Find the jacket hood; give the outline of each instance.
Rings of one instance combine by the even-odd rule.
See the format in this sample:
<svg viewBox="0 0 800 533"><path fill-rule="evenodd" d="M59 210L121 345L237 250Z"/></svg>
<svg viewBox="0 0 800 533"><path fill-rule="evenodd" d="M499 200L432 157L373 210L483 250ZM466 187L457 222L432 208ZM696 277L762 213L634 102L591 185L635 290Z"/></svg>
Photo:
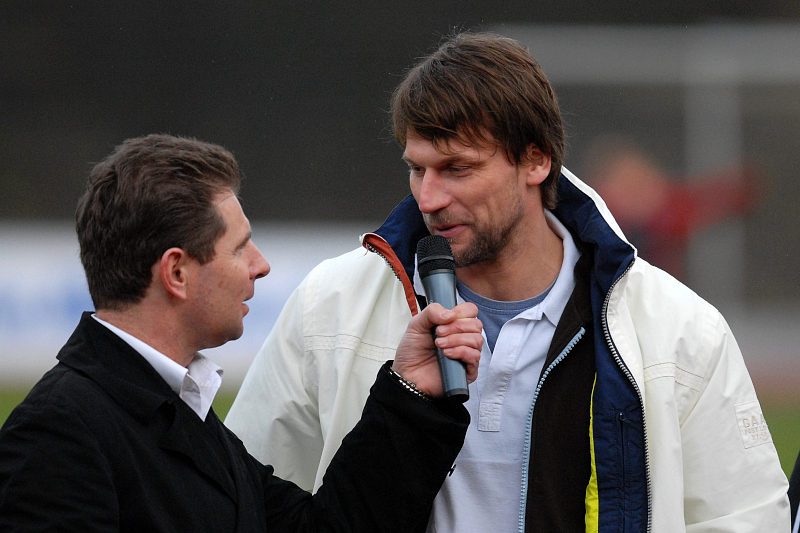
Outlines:
<svg viewBox="0 0 800 533"><path fill-rule="evenodd" d="M554 212L557 217L572 233L580 241L591 249L594 256L594 277L604 293L608 292L612 285L628 269L636 254L636 249L629 243L601 197L590 187L565 168L563 167L558 189L558 204Z"/></svg>
<svg viewBox="0 0 800 533"><path fill-rule="evenodd" d="M415 258L417 241L430 234L425 225L422 216L415 199L410 194L392 210L382 225L372 233L380 237L391 247L401 264L409 279L413 279L415 268ZM362 237L363 242L369 234Z"/></svg>

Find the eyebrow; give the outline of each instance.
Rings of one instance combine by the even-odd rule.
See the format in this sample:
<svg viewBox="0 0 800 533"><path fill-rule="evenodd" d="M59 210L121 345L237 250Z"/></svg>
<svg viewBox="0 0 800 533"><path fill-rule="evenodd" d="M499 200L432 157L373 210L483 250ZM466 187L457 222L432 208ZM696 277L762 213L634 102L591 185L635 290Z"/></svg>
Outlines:
<svg viewBox="0 0 800 533"><path fill-rule="evenodd" d="M451 164L455 162L464 162L474 164L480 162L480 159L463 155L453 155L447 157L443 160L439 162L439 166L445 166ZM414 161L405 155L404 154L401 158L406 164L420 166Z"/></svg>
<svg viewBox="0 0 800 533"><path fill-rule="evenodd" d="M243 249L252 238L252 230L249 230L247 234L240 242L236 249Z"/></svg>

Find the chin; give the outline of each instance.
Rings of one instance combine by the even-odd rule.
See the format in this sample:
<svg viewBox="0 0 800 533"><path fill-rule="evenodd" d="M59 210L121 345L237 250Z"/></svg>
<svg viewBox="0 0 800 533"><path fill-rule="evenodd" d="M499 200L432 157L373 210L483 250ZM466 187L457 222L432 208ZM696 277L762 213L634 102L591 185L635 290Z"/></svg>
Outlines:
<svg viewBox="0 0 800 533"><path fill-rule="evenodd" d="M215 346L221 346L231 341L234 341L240 338L243 334L243 328L241 325L237 328L232 328L229 330L219 330L220 338L219 336L220 341L215 344Z"/></svg>
<svg viewBox="0 0 800 533"><path fill-rule="evenodd" d="M228 337L230 341L239 339L243 334L243 327L241 327L237 330L230 333L232 334Z"/></svg>

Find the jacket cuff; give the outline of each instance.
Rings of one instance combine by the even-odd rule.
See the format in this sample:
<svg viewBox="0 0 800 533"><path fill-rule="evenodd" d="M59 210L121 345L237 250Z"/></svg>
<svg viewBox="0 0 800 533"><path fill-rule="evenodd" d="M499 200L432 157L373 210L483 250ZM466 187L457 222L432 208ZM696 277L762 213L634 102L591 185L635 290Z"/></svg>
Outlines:
<svg viewBox="0 0 800 533"><path fill-rule="evenodd" d="M394 407L408 413L409 415L426 417L431 415L430 411L434 411L458 424L469 424L470 417L466 409L460 401L444 397L438 398L429 395L417 390L413 384L392 370L393 361L389 360L381 367L376 380L371 389L370 394L377 401L390 408Z"/></svg>

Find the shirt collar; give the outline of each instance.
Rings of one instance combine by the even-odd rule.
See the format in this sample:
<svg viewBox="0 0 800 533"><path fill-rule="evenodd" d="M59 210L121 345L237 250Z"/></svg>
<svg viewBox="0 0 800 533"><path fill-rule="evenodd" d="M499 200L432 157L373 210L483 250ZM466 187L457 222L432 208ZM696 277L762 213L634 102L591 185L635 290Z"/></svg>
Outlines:
<svg viewBox="0 0 800 533"><path fill-rule="evenodd" d="M118 336L140 354L166 382L169 386L201 419L205 420L213 399L221 384L222 377L224 372L222 368L200 353L196 353L188 367L184 367L146 343L121 329L99 318L93 313L93 318Z"/></svg>
<svg viewBox="0 0 800 533"><path fill-rule="evenodd" d="M566 228L549 210L545 210L545 216L548 224L555 234L561 238L563 245L563 259L559 273L548 294L540 304L522 313L519 317L526 318L534 318L527 313L535 313L538 320L542 316L546 317L553 325L557 325L575 286L574 269L580 256L579 252L570 233Z"/></svg>

